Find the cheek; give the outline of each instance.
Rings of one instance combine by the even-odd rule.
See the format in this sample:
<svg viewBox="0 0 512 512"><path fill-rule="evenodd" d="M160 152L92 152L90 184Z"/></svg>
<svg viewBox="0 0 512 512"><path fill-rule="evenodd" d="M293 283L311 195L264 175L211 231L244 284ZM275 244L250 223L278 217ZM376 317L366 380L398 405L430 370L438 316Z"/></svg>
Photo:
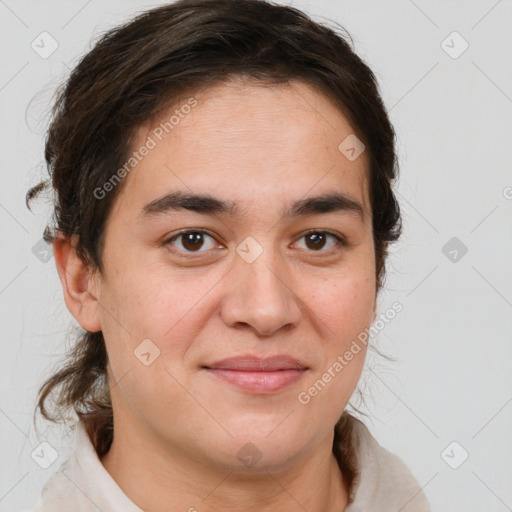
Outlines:
<svg viewBox="0 0 512 512"><path fill-rule="evenodd" d="M102 328L107 348L110 370L113 382L119 382L116 393L120 392L142 416L155 407L179 407L188 401L178 382L183 382L185 377L182 365L183 356L200 330L201 322L195 312L201 304L201 299L212 285L208 281L197 279L185 279L177 275L169 276L147 268L138 272L124 272L120 266L109 280L108 287L104 288L103 300L108 304L109 310L102 313ZM158 397L158 401L148 401L147 397Z"/></svg>
<svg viewBox="0 0 512 512"><path fill-rule="evenodd" d="M364 277L359 273L348 273L343 276L335 276L324 282L319 291L310 297L309 305L315 316L322 320L318 324L322 330L321 338L324 352L321 365L301 390L297 398L299 405L310 411L314 409L317 416L323 418L326 424L334 423L339 418L357 386L364 364L367 351L366 336L367 330L371 324L375 294L374 280L372 274Z"/></svg>
<svg viewBox="0 0 512 512"><path fill-rule="evenodd" d="M131 352L145 339L150 339L158 348L167 361L181 360L189 345L199 334L206 320L205 316L211 311L212 290L225 273L208 271L200 275L191 271L171 272L168 266L157 265L152 267L132 264L124 267L118 266L109 276L108 284L104 288L102 300L106 306L102 314L102 329L107 340L116 340L115 344ZM133 268L139 268L138 272L133 272Z"/></svg>
<svg viewBox="0 0 512 512"><path fill-rule="evenodd" d="M374 275L370 273L354 272L349 271L331 275L328 279L324 280L318 286L318 281L313 278L308 279L303 285L305 290L306 303L319 319L323 321L328 337L331 341L330 345L339 348L350 339L354 338L371 324L376 292L375 288ZM307 294L307 288L317 290L316 292Z"/></svg>

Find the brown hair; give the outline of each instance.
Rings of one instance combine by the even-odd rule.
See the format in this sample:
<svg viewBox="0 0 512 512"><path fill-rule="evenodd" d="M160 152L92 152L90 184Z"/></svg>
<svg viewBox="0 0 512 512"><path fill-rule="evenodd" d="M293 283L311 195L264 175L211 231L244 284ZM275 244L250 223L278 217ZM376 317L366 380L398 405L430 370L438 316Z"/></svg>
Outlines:
<svg viewBox="0 0 512 512"><path fill-rule="evenodd" d="M382 287L388 244L398 239L401 231L400 209L391 188L398 171L395 149L395 135L382 101L374 74L356 54L340 31L315 22L299 10L261 0L182 0L146 12L103 35L73 70L69 78L58 91L46 140L45 157L50 178L31 188L27 194L27 204L44 189L52 188L55 192L53 224L46 227L43 238L51 244L57 231L67 237L78 235L77 252L84 262L101 273L103 269L101 255L106 221L122 183L100 200L93 194L125 163L135 129L155 117L182 94L189 94L235 76L243 76L264 84L276 84L300 80L312 85L336 103L365 145L368 157L376 267L377 291ZM68 354L67 363L41 386L37 406L44 418L58 422L56 411L72 410L84 421L99 456L108 452L113 437L113 414L106 372L107 356L102 333L82 331ZM336 426L335 435L338 440L350 435L350 419L346 411ZM45 403L55 392L54 411L49 411Z"/></svg>

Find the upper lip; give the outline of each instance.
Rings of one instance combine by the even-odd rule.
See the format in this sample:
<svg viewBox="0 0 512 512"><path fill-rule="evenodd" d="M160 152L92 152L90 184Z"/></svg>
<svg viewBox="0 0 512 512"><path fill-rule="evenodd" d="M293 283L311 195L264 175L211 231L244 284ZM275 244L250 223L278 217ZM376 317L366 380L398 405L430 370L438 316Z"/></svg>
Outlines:
<svg viewBox="0 0 512 512"><path fill-rule="evenodd" d="M261 358L256 356L246 355L228 358L203 366L209 369L224 369L244 371L274 371L295 369L296 370L304 370L308 368L298 360L290 356L284 355L277 355L265 358Z"/></svg>

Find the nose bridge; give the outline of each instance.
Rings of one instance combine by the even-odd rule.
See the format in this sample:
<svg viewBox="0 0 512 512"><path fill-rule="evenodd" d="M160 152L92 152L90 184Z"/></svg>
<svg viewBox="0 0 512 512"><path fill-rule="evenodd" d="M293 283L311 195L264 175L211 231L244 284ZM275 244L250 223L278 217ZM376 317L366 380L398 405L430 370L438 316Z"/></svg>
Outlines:
<svg viewBox="0 0 512 512"><path fill-rule="evenodd" d="M268 335L285 326L296 325L300 318L300 310L298 302L289 282L289 275L269 240L266 245L248 237L237 248L237 255L234 262L235 268L231 274L233 281L225 298L222 310L224 321L231 326L245 324L249 325L260 334Z"/></svg>

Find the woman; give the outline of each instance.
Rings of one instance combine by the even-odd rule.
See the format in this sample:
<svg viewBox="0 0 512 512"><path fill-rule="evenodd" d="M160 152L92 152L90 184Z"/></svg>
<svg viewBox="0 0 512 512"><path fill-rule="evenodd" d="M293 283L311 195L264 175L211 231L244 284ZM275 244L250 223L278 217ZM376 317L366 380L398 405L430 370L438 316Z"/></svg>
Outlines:
<svg viewBox="0 0 512 512"><path fill-rule="evenodd" d="M28 201L50 184L56 193L55 224L46 228L45 239L52 244L67 307L84 330L62 370L43 384L39 399L40 412L51 421L70 408L79 416L74 453L46 484L36 510L168 511L191 510L423 511L430 510L419 485L402 461L381 447L363 424L345 410L361 374L367 349L365 334L376 317L376 297L382 286L388 245L400 235L400 212L391 187L397 175L394 135L373 75L340 34L311 20L298 10L258 0L182 0L145 13L106 34L80 62L58 96L46 144L46 159L51 179L29 190ZM52 395L54 410L46 404Z"/></svg>

